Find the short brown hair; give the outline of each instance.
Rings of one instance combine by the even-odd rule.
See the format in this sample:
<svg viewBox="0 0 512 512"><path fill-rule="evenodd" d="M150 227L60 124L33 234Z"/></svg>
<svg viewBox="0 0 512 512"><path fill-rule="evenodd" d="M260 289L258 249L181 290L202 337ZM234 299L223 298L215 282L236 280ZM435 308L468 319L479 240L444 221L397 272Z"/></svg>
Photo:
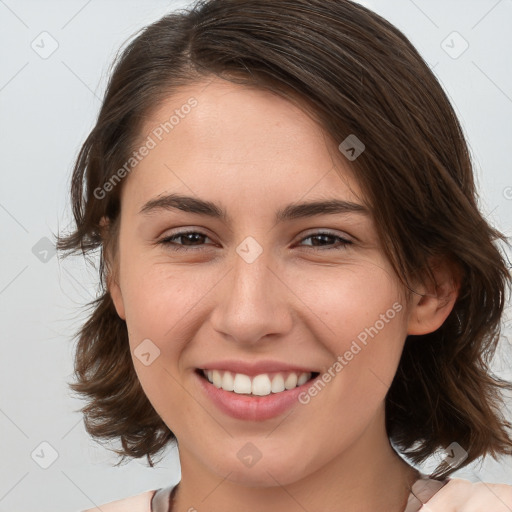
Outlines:
<svg viewBox="0 0 512 512"><path fill-rule="evenodd" d="M150 404L139 383L130 353L126 324L117 314L106 284L105 254L116 246L121 184L100 199L95 195L131 155L145 116L178 88L214 76L271 91L293 100L299 97L337 144L353 133L367 146L363 154L349 163L366 197L384 250L398 276L409 291L414 277L433 278L429 263L434 256L447 259L457 267L462 282L454 308L441 327L428 335L407 337L399 366L386 398L386 426L389 437L415 464L423 461L438 449L456 441L469 453L463 466L484 455L512 454L511 426L500 413L502 389L512 389L511 384L492 375L488 366L499 341L506 288L512 278L496 242L508 242L505 236L485 221L478 209L471 161L463 132L446 94L423 59L403 33L380 16L350 0L215 0L198 2L188 9L174 12L143 29L117 57L96 124L82 146L73 171L71 193L76 230L58 238L58 250L87 253L99 247L101 296L91 304L93 312L78 332L73 389L89 400L83 410L87 432L98 439L121 439L122 449L116 452L124 458L147 456L148 462L175 437ZM103 237L100 222L103 216L110 220L111 231ZM445 477L455 469L445 466L432 476Z"/></svg>

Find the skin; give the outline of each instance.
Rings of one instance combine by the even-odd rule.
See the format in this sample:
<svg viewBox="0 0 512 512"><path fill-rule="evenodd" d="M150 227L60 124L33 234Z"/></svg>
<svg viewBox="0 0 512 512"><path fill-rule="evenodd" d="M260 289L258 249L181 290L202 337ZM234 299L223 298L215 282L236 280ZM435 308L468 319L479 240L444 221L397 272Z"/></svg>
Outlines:
<svg viewBox="0 0 512 512"><path fill-rule="evenodd" d="M436 285L418 282L409 301L384 255L370 214L328 214L276 223L274 213L290 203L337 198L363 204L363 195L345 159L318 124L295 105L271 93L238 85L215 78L181 89L163 103L145 120L141 140L192 96L199 102L138 164L123 182L118 250L114 258L109 287L119 316L126 320L132 353L148 337L160 350L160 356L147 366L134 356L134 366L142 386L154 408L177 437L182 476L175 499L175 510L267 512L317 510L402 511L417 473L395 454L386 435L384 407L386 393L394 376L407 334L424 334L436 330L452 310L458 287L443 261L436 268ZM396 302L403 307L308 405L298 404L279 417L259 422L234 419L220 412L199 388L194 369L212 360L234 358L246 360L273 359L327 371L364 329L373 325ZM161 209L145 215L138 212L148 200L172 191L221 204L231 218L226 222L195 213ZM253 237L264 251L250 265L235 250L247 236ZM173 239L176 247L190 247L190 251L175 251L157 241L189 228L207 237ZM249 441L261 452L261 459L250 468L241 463L236 453ZM309 237L327 230L353 243L343 247L336 238Z"/></svg>
<svg viewBox="0 0 512 512"><path fill-rule="evenodd" d="M485 512L489 511L496 512L510 512L512 509L512 486L505 484L493 484L480 481L480 482L473 483L463 479L453 478L425 504L420 508L420 512Z"/></svg>

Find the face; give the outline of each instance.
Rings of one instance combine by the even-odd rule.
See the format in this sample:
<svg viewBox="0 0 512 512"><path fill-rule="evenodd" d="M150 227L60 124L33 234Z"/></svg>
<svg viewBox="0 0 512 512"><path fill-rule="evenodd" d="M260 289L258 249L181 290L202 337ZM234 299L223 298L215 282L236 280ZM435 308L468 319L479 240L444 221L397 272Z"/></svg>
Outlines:
<svg viewBox="0 0 512 512"><path fill-rule="evenodd" d="M364 435L380 441L386 437L383 429L384 399L397 367L407 332L410 312L398 280L382 252L372 218L364 207L363 195L342 154L312 119L296 106L270 93L214 79L180 90L150 115L141 134L141 144L150 148L123 182L116 281L109 286L119 315L126 320L135 369L144 390L156 411L178 439L182 466L250 485L268 485L292 483L336 460ZM338 200L338 206L330 210L297 205ZM209 369L213 384L202 375L201 369ZM191 198L172 201L171 195Z"/></svg>

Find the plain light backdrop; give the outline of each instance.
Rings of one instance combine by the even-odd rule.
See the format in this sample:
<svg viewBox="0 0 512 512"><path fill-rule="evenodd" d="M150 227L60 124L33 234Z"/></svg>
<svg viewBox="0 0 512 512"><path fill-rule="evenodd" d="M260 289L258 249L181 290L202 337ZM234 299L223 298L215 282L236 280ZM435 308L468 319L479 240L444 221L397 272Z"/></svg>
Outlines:
<svg viewBox="0 0 512 512"><path fill-rule="evenodd" d="M116 468L114 454L88 438L79 412L82 402L73 397L65 382L71 381L74 346L72 335L84 319L83 305L95 297L97 276L81 257L59 261L51 242L53 233L70 227L69 179L74 159L96 119L106 83L108 68L117 50L141 28L189 2L89 0L48 1L0 0L0 226L1 232L0 271L1 359L0 386L0 512L72 512L144 491L174 484L180 479L176 449L170 449L160 465L149 469L143 459ZM482 211L492 223L510 236L512 212L512 0L368 0L360 2L382 15L409 36L447 91L466 133L474 161ZM512 458L503 459L498 463L489 457L451 475L463 478L512 484ZM509 304L504 322L503 343L493 367L497 375L512 380L512 324ZM508 400L503 414L512 421L512 402Z"/></svg>

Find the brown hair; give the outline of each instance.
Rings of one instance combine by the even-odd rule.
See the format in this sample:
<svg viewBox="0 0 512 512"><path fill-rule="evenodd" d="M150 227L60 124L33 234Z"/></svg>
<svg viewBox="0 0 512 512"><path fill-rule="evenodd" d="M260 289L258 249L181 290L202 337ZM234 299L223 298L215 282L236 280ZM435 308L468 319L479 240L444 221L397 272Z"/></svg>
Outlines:
<svg viewBox="0 0 512 512"><path fill-rule="evenodd" d="M93 312L77 334L74 390L89 399L83 410L87 432L98 439L121 439L122 450L115 450L123 458L147 456L148 464L175 437L155 411L139 385L130 353L126 324L118 316L105 283L108 271L104 256L116 248L121 184L99 199L96 193L131 156L145 116L178 88L212 76L269 90L289 99L300 98L337 144L353 133L367 148L351 165L370 207L385 254L408 291L414 277L434 278L428 263L434 257L446 258L456 266L461 280L459 295L451 313L440 328L425 336L407 336L399 367L386 397L386 427L390 440L416 464L455 441L469 453L462 466L484 455L512 454L511 426L501 414L501 390L512 389L511 384L492 375L489 366L500 338L500 322L510 275L496 241L508 242L505 236L488 224L479 212L470 157L463 132L446 94L421 56L398 29L370 10L348 0L213 0L198 2L187 10L175 11L142 30L117 57L96 124L82 146L73 171L71 191L76 230L58 238L58 250L87 253L99 247L101 296L91 304ZM102 237L101 217L110 219L111 231ZM445 477L455 469L445 465L431 476Z"/></svg>

